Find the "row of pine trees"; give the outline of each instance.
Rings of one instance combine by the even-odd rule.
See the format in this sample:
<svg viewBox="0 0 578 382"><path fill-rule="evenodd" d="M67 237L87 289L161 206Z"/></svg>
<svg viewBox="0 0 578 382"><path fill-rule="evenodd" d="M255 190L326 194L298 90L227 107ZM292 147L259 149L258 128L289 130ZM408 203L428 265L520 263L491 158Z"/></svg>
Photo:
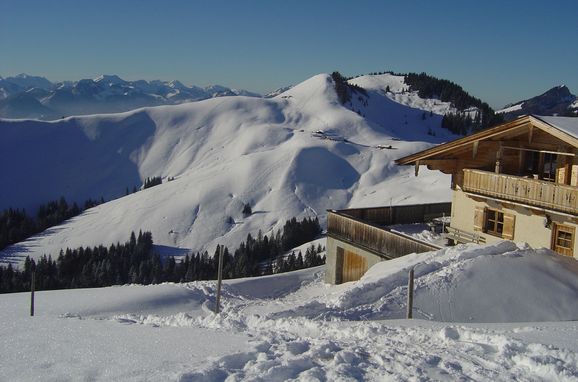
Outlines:
<svg viewBox="0 0 578 382"><path fill-rule="evenodd" d="M48 228L59 224L66 220L79 214L84 210L95 206L103 202L90 199L85 202L82 209L75 203L69 204L63 196L57 201L52 201L40 206L35 216L29 216L24 209L14 209L10 208L0 212L0 250L10 245L21 241Z"/></svg>
<svg viewBox="0 0 578 382"><path fill-rule="evenodd" d="M445 102L449 102L458 110L454 113L449 113L442 118L442 127L456 134L463 135L485 129L503 122L502 116L498 114L486 103L472 96L461 87L453 82L431 76L423 72L403 74L390 71L374 72L368 74L373 75L390 74L404 77L404 81L409 87L404 91L416 91L421 98L434 98ZM347 80L358 76L346 78L338 72L333 72L331 76L335 85L335 89L341 104L344 104L351 101L352 92L358 92L366 95L365 89L348 83ZM480 111L473 117L466 110L474 107ZM386 92L390 91L388 85Z"/></svg>
<svg viewBox="0 0 578 382"><path fill-rule="evenodd" d="M32 269L36 274L36 290L101 287L131 283L144 284L155 284L163 282L185 282L199 280L208 280L216 278L219 251L223 250L224 259L223 268L223 278L233 278L255 276L290 271L323 264L324 260L320 254L325 250L321 246L308 248L304 256L301 252L284 255L287 250L312 240L322 232L318 220L306 218L300 221L293 218L285 223L284 228L269 237L260 233L254 238L250 235L231 253L227 247L217 247L214 256L209 256L208 252L192 254L177 262L173 256L163 260L154 250L152 234L147 232L132 233L129 240L123 244L114 244L109 247L100 246L61 250L56 261L50 256L44 256L36 262L27 257L22 270L14 269L11 264L6 267L0 267L0 293L29 291Z"/></svg>
<svg viewBox="0 0 578 382"><path fill-rule="evenodd" d="M60 224L66 220L78 215L85 210L96 206L105 202L103 197L99 200L88 199L79 207L76 202L71 204L62 197L59 200L51 201L45 204L40 205L37 211L36 215L30 216L24 209L10 208L0 211L0 250L10 245L26 239L49 228ZM145 189L162 184L162 177L155 176L146 178L141 188ZM138 191L135 186L133 193ZM174 178L168 177L169 182ZM126 193L128 195L129 191L127 186Z"/></svg>
<svg viewBox="0 0 578 382"><path fill-rule="evenodd" d="M423 72L419 74L415 73L409 73L404 76L404 81L409 87L411 91L417 91L420 98L436 98L444 102L449 102L459 111L455 113L445 115L442 120L442 127L461 135L481 130L497 124L503 122L503 118L499 115L486 103L472 96L468 93L460 86L450 81L436 78ZM479 109L478 114L473 118L464 110L474 107Z"/></svg>

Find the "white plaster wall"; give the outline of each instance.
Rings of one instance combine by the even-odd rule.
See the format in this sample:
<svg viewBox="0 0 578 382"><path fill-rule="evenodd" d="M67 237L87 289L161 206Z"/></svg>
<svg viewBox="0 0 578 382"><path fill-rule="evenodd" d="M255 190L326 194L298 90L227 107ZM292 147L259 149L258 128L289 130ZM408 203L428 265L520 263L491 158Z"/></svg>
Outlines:
<svg viewBox="0 0 578 382"><path fill-rule="evenodd" d="M471 196L458 189L453 192L451 226L469 232L474 232L474 215L475 207L488 207L515 214L514 242L526 242L534 248L551 248L552 232L554 224L549 227L545 227L546 219L545 214L549 215L553 223L563 224L575 227L578 227L573 218L552 212L543 212L534 209L505 202L499 202L476 197L477 201ZM478 233L485 238L487 243L491 243L501 240L501 238L480 232ZM578 258L578 238L574 237L574 257ZM578 229L576 229L576 235L578 235Z"/></svg>

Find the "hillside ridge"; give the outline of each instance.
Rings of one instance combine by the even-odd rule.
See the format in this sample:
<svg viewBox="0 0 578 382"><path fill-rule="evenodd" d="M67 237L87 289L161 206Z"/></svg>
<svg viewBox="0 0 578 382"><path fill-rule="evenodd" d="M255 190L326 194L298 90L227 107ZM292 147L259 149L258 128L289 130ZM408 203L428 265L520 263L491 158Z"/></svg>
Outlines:
<svg viewBox="0 0 578 382"><path fill-rule="evenodd" d="M114 243L125 239L131 231L151 231L155 242L168 253L180 253L184 250L212 250L217 243L235 246L250 233L269 232L290 218L319 217L323 226L326 209L373 205L402 204L449 200L449 181L445 175L427 171L415 178L411 169L395 166L393 161L399 157L455 137L440 127L442 111L451 109L451 105L421 98L415 94L404 93L405 105L380 93L378 84L360 99L354 98L349 105L340 105L331 76L321 73L272 98L224 97L177 105L150 107L117 114L71 117L52 122L0 120L0 169L12 186L0 189L0 208L25 208L33 213L37 205L64 196L70 203L103 198L108 201L38 236L7 249L0 256L21 259L24 255L39 256L45 253L56 255L61 248ZM124 192L153 177L162 177L163 184L126 196ZM244 217L242 211L246 204L251 205L252 214Z"/></svg>

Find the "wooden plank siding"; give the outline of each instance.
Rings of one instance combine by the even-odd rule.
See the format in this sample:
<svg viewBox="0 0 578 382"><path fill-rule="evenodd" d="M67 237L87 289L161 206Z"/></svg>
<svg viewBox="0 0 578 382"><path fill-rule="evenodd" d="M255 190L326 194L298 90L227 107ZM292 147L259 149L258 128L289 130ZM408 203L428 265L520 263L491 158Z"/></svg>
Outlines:
<svg viewBox="0 0 578 382"><path fill-rule="evenodd" d="M407 224L420 223L428 220L432 217L438 217L444 215L449 216L451 212L451 203L433 203L431 204L408 205L394 206L388 206L340 210L338 212L364 222L377 225Z"/></svg>
<svg viewBox="0 0 578 382"><path fill-rule="evenodd" d="M341 278L342 282L346 282L358 280L363 276L368 269L367 263L367 259L353 252L344 249L344 254L342 270L342 276Z"/></svg>
<svg viewBox="0 0 578 382"><path fill-rule="evenodd" d="M578 213L578 188L573 186L565 185L534 179L525 178L512 175L500 174L486 171L470 169L463 169L464 176L462 187L463 191L468 192L495 197L500 199L524 203L525 204L577 215Z"/></svg>
<svg viewBox="0 0 578 382"><path fill-rule="evenodd" d="M437 246L416 240L407 236L389 231L385 228L374 225L345 214L340 211L328 211L328 235L335 238L387 259L398 257L414 252L419 253L439 249Z"/></svg>

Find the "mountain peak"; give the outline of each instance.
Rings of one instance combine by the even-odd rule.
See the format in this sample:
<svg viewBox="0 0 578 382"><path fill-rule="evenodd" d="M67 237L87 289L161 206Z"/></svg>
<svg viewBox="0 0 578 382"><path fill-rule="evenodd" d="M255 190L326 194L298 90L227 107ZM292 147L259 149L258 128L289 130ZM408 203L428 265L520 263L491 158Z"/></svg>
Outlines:
<svg viewBox="0 0 578 382"><path fill-rule="evenodd" d="M25 91L31 88L50 89L54 86L50 81L43 77L39 76L33 76L23 73L21 73L15 76L3 78L4 80L14 85L21 91Z"/></svg>
<svg viewBox="0 0 578 382"><path fill-rule="evenodd" d="M562 84L554 87L548 90L539 96L538 97L552 96L557 97L565 98L571 95L571 93L568 87Z"/></svg>
<svg viewBox="0 0 578 382"><path fill-rule="evenodd" d="M168 85L172 88L179 89L187 89L187 88L184 84L177 80L171 80L173 81L169 81Z"/></svg>
<svg viewBox="0 0 578 382"><path fill-rule="evenodd" d="M93 79L93 81L98 83L99 82L117 84L124 84L127 82L119 77L120 76L114 75L101 75Z"/></svg>
<svg viewBox="0 0 578 382"><path fill-rule="evenodd" d="M540 95L509 105L497 112L503 114L506 119L510 120L524 114L532 114L549 116L554 115L576 115L576 108L573 103L578 98L570 92L569 88L566 85L562 84L553 87Z"/></svg>

